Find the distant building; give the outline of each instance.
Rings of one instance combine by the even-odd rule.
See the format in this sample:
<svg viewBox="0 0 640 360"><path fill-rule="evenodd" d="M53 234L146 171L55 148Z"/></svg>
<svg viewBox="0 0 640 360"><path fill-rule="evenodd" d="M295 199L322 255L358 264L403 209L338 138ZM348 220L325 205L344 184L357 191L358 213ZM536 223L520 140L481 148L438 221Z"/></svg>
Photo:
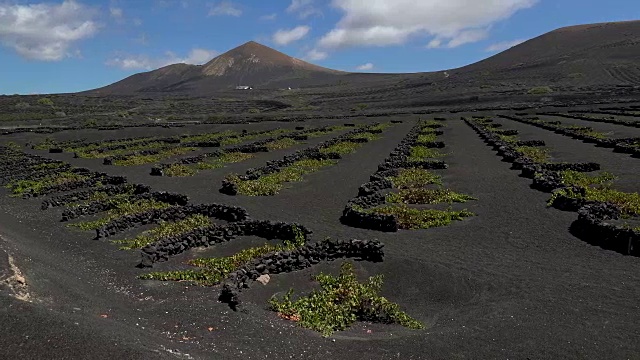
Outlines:
<svg viewBox="0 0 640 360"><path fill-rule="evenodd" d="M234 89L239 90L250 90L253 89L249 86L239 85Z"/></svg>

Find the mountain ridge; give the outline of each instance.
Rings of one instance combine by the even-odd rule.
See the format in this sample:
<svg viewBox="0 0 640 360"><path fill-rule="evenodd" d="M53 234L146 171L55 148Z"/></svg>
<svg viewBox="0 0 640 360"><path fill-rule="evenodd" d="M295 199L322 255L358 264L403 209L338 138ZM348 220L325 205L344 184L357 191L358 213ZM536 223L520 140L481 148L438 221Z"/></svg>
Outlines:
<svg viewBox="0 0 640 360"><path fill-rule="evenodd" d="M239 85L258 87L268 84L272 87L281 87L300 86L300 80L315 79L319 81L324 77L338 76L346 72L326 68L294 58L276 50L253 41L249 41L218 56L203 65L173 64L147 72L135 74L116 83L91 91L100 94L130 92L201 91L229 89Z"/></svg>
<svg viewBox="0 0 640 360"><path fill-rule="evenodd" d="M452 86L464 86L476 83L498 83L546 85L561 83L573 86L601 83L607 85L640 85L640 21L630 21L576 25L559 28L528 40L509 49L477 62L460 68L429 72L397 74L374 74L345 72L321 67L290 56L253 41L247 42L216 57L202 65L173 64L150 72L136 74L108 86L90 91L95 94L143 93L147 92L182 93L196 95L232 89L239 85L250 86L257 89L268 89L323 86L346 82L363 86L390 86L402 81L430 84L444 81ZM443 71L448 75L442 80Z"/></svg>

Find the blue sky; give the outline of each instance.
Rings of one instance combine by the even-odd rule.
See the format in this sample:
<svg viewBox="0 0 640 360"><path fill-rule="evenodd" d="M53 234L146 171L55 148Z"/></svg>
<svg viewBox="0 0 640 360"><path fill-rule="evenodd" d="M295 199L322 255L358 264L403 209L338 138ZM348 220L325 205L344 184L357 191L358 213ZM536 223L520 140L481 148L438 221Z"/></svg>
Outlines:
<svg viewBox="0 0 640 360"><path fill-rule="evenodd" d="M0 0L0 94L15 94L74 92L103 86L138 72L146 71L177 62L200 64L247 41L254 40L296 57L327 67L348 71L387 72L413 72L442 70L466 65L492 55L514 44L563 26L597 22L631 20L640 13L640 4L635 0L430 0L239 0L232 1L184 0L64 0L41 1Z"/></svg>

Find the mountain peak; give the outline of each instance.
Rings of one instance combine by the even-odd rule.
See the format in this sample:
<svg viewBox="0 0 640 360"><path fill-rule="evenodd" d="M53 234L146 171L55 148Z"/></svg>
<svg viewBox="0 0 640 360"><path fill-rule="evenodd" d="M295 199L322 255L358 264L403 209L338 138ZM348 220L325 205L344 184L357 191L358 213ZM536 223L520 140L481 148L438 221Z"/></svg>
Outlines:
<svg viewBox="0 0 640 360"><path fill-rule="evenodd" d="M204 76L221 76L239 72L244 74L248 73L257 72L267 69L273 70L278 69L303 70L318 72L332 73L336 73L336 71L311 64L287 55L269 47L253 41L249 41L213 59L209 62L203 65L202 72Z"/></svg>
<svg viewBox="0 0 640 360"><path fill-rule="evenodd" d="M269 47L254 41L249 41L229 51L266 51L264 50L276 51L276 50L269 48Z"/></svg>
<svg viewBox="0 0 640 360"><path fill-rule="evenodd" d="M251 40L252 41L248 41L239 47L248 46L254 46L256 45L266 47L266 46L255 41Z"/></svg>

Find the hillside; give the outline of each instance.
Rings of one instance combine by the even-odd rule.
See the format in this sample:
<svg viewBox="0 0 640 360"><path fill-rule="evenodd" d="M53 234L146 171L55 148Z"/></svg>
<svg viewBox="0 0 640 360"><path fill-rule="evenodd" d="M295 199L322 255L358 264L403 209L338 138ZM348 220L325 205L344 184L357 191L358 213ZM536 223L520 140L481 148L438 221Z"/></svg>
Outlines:
<svg viewBox="0 0 640 360"><path fill-rule="evenodd" d="M640 84L640 21L630 21L626 22L605 23L564 27L527 41L501 53L479 62L456 70L454 74L477 78L481 76L506 80L537 80L552 83L583 84Z"/></svg>
<svg viewBox="0 0 640 360"><path fill-rule="evenodd" d="M331 107L349 109L355 104L367 104L369 109L402 108L433 106L458 106L463 104L480 102L494 104L510 101L536 101L540 96L529 96L528 91L535 87L551 87L554 97L563 96L580 99L590 94L615 98L633 91L633 86L640 85L640 21L629 21L564 27L539 36L481 61L459 68L440 71L408 74L349 74L342 76L342 82L349 85L340 87L328 86L323 89L323 96L316 99L312 104L321 108Z"/></svg>
<svg viewBox="0 0 640 360"><path fill-rule="evenodd" d="M114 84L89 92L97 95L143 93L177 93L197 96L232 89L239 85L251 86L256 89L298 88L324 86L326 92L347 91L349 96L354 96L353 89L377 93L379 97L386 93L391 97L406 100L414 95L429 94L433 96L463 92L507 91L515 88L522 89L534 86L567 86L572 87L630 85L640 84L640 21L630 21L574 26L561 28L524 42L512 48L481 61L459 68L440 71L408 74L379 74L347 73L325 68L302 61L255 42L250 42L229 51L200 66L181 64L172 65L156 70L131 76ZM409 93L398 93L399 90L412 89ZM338 88L335 84L348 84Z"/></svg>
<svg viewBox="0 0 640 360"><path fill-rule="evenodd" d="M302 61L255 42L250 41L215 58L203 65L174 64L153 71L137 74L105 87L91 91L95 94L110 94L152 92L185 92L194 93L225 90L232 89L239 85L250 86L254 88L298 87L324 83L342 74L342 72L325 68Z"/></svg>

